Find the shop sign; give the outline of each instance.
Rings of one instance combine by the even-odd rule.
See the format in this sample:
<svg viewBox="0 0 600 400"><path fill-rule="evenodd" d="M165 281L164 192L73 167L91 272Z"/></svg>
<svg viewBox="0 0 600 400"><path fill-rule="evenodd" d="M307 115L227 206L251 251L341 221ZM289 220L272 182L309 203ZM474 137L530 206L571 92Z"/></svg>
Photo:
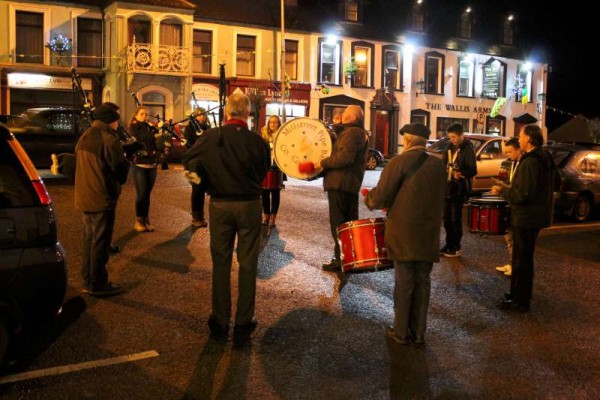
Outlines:
<svg viewBox="0 0 600 400"><path fill-rule="evenodd" d="M219 91L218 87L212 85L206 84L193 84L192 87L192 91L197 99L200 100L219 101Z"/></svg>
<svg viewBox="0 0 600 400"><path fill-rule="evenodd" d="M243 90L243 93L248 96L256 96L257 94L263 97L263 101L267 103L276 102L281 102L281 91L270 88L241 87L240 87L237 87L236 90ZM308 96L296 95L294 90L292 88L291 92L291 96L286 98L284 102L289 103L307 105L309 104L309 100Z"/></svg>
<svg viewBox="0 0 600 400"><path fill-rule="evenodd" d="M72 90L73 85L71 77L52 76L43 74L21 73L9 73L7 75L9 88L22 89L49 89ZM81 78L81 85L84 90L88 91L92 90L92 82L90 78Z"/></svg>
<svg viewBox="0 0 600 400"><path fill-rule="evenodd" d="M491 111L491 107L486 107L474 106L474 107L467 105L460 105L437 103L425 103L427 110L436 110L441 111L443 110L451 112L466 112L485 113L489 114Z"/></svg>

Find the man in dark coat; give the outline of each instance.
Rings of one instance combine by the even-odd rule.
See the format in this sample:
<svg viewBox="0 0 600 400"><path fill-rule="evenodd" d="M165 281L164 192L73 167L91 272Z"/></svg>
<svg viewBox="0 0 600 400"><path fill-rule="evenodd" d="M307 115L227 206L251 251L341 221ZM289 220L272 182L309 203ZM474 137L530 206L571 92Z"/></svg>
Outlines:
<svg viewBox="0 0 600 400"><path fill-rule="evenodd" d="M111 105L103 104L95 110L92 126L79 138L76 148L75 191L75 207L84 213L84 249L82 273L84 284L83 292L95 296L107 296L120 293L123 287L109 283L106 265L109 255L114 224L116 204L121 191L121 187L126 181L130 165L124 154L123 148L115 131L118 126L120 115Z"/></svg>
<svg viewBox="0 0 600 400"><path fill-rule="evenodd" d="M183 164L189 176L197 175L195 182L203 184L211 198L209 209L210 248L213 265L212 288L212 311L208 323L213 339L222 340L227 339L231 315L231 279L232 257L235 240L237 235L237 259L239 264L237 305L235 316L234 339L246 340L257 325L255 309L256 281L260 239L262 206L261 201L262 188L261 183L270 165L270 150L267 143L257 134L249 130L246 122L250 112L250 101L245 95L234 93L228 99L225 109L227 120L225 126L209 129L200 136L192 148L183 154Z"/></svg>
<svg viewBox="0 0 600 400"><path fill-rule="evenodd" d="M426 126L418 123L403 126L400 132L403 133L404 150L402 154L391 159L383 170L377 186L366 194L365 203L369 209L388 209L385 231L385 242L389 258L394 261L395 274L394 307L395 314L393 327L388 329L386 336L398 344L408 344L411 339L417 344L423 344L431 286L430 274L434 263L439 261L439 240L445 189L446 174L443 162L437 158L428 156L425 149L430 132Z"/></svg>
<svg viewBox="0 0 600 400"><path fill-rule="evenodd" d="M322 168L324 172L324 179L323 184L328 196L330 227L334 242L334 258L329 262L321 266L325 271L341 271L340 252L336 229L342 223L358 219L358 195L365 171L368 151L368 134L363 128L363 111L359 106L351 105L346 108L342 115L342 121L343 129L334 142L331 155L315 165L317 169Z"/></svg>
<svg viewBox="0 0 600 400"><path fill-rule="evenodd" d="M534 253L536 241L540 230L551 225L553 214L553 192L559 178L551 156L541 148L543 141L543 136L540 127L536 125L527 125L520 130L519 137L519 143L523 152L509 188L498 186L492 188L492 194L499 194L509 201L511 209L511 219L513 235L513 246L511 288L499 306L504 309L513 309L523 312L529 311L532 294L534 267Z"/></svg>
<svg viewBox="0 0 600 400"><path fill-rule="evenodd" d="M462 215L463 205L470 192L472 179L477 173L476 158L472 144L469 140L464 138L464 132L461 124L456 123L449 126L447 130L449 136L450 142L447 150L444 154L444 161L447 167L447 177L446 192L443 217L446 234L446 244L439 252L446 257L457 257L461 255L462 226Z"/></svg>

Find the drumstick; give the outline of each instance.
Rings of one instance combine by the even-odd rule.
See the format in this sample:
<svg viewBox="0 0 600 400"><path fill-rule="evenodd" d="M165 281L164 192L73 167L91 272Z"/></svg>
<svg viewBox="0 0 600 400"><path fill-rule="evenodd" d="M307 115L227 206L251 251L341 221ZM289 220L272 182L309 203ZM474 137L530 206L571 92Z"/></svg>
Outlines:
<svg viewBox="0 0 600 400"><path fill-rule="evenodd" d="M502 186L504 188L510 188L510 185L494 177L490 178L498 185Z"/></svg>

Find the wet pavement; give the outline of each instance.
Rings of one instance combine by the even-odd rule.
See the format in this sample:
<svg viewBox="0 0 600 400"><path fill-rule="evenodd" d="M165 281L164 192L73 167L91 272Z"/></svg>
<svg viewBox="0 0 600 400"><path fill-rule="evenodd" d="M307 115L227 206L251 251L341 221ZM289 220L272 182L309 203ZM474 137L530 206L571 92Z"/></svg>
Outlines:
<svg viewBox="0 0 600 400"><path fill-rule="evenodd" d="M384 330L393 320L393 270L349 275L321 271L320 265L331 257L333 241L328 229L327 200L320 181L287 181L276 226L270 233L264 230L258 275L257 314L259 324L251 343L241 347L209 340L206 324L210 310L211 269L207 229L192 229L189 225L189 187L176 164L167 171L160 171L152 198L151 219L158 231L142 234L133 232L134 191L131 182L126 185L118 207L115 241L123 250L109 260L110 278L126 286L125 294L104 300L79 296L79 266L81 262L79 217L72 207L72 185L49 183L49 190L56 205L60 238L68 253L70 290L59 330L45 335L33 358L13 372L32 371L154 350L159 357L24 381L0 386L0 397L6 399L424 399L600 399L600 332L598 303L600 298L600 222L572 227L569 222L541 233L536 254L536 272L531 313L506 312L496 308L510 281L493 270L508 261L502 236L479 236L465 230L462 258L442 259L432 271L432 292L425 346L402 346L385 340ZM364 186L375 186L380 171L368 171ZM383 216L360 205L360 218Z"/></svg>

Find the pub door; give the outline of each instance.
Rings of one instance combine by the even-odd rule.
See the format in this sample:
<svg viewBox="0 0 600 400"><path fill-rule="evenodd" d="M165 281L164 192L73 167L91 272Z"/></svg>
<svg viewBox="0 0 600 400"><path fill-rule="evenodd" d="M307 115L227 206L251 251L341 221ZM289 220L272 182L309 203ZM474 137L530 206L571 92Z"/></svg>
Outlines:
<svg viewBox="0 0 600 400"><path fill-rule="evenodd" d="M375 146L382 154L387 155L389 146L389 116L387 111L381 111L377 110L375 117Z"/></svg>

